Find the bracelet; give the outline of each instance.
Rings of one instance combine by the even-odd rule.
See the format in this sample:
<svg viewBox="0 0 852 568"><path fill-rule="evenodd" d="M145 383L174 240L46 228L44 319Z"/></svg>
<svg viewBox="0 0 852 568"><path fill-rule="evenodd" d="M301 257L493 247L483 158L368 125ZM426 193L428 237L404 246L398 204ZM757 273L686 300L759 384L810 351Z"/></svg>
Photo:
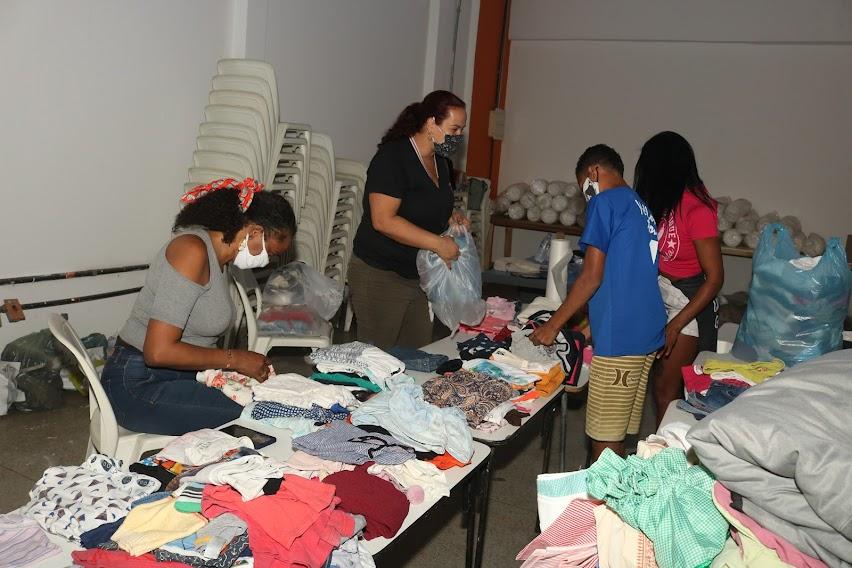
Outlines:
<svg viewBox="0 0 852 568"><path fill-rule="evenodd" d="M227 348L226 353L226 369L231 369L233 368L231 363L232 361L232 350Z"/></svg>

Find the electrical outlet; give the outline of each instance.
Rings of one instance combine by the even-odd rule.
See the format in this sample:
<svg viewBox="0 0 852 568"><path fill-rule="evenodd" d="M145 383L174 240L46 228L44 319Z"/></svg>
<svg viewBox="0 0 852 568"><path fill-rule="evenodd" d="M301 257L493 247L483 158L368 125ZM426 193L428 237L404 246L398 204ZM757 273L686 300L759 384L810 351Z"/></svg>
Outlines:
<svg viewBox="0 0 852 568"><path fill-rule="evenodd" d="M18 299L5 299L3 305L3 309L10 323L12 323L25 320L24 312L20 302Z"/></svg>
<svg viewBox="0 0 852 568"><path fill-rule="evenodd" d="M496 140L503 140L505 128L505 109L495 108L489 113L489 125L488 132L490 137Z"/></svg>

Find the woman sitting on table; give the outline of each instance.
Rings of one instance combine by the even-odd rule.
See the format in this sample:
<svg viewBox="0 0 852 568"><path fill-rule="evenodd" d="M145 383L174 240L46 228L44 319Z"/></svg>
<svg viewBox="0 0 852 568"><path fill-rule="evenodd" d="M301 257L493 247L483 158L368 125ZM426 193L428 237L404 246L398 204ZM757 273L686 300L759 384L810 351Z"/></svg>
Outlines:
<svg viewBox="0 0 852 568"><path fill-rule="evenodd" d="M657 413L657 426L671 401L682 398L683 384L681 368L692 364L699 351L716 351L718 324L718 294L723 284L724 274L717 223L717 205L708 192L698 173L694 152L687 140L677 133L667 131L655 135L645 143L635 168L634 180L635 190L649 206L658 226L659 240L659 286L668 316L665 345L658 356L652 387Z"/></svg>
<svg viewBox="0 0 852 568"><path fill-rule="evenodd" d="M268 255L280 255L288 249L295 233L295 217L290 204L280 195L262 191L262 186L249 178L241 182L229 179L198 187L181 198L187 204L176 217L173 236L151 262L144 286L140 291L129 318L119 334L114 351L107 361L101 381L120 425L132 431L176 435L207 427L216 427L237 418L243 408L219 391L196 381L196 371L210 369L229 369L262 381L268 377L269 362L265 356L249 351L216 348L217 341L235 319L225 266L231 264L242 269L262 267L268 263Z"/></svg>
<svg viewBox="0 0 852 568"><path fill-rule="evenodd" d="M354 241L354 252L348 272L359 340L386 349L396 345L420 347L432 341L432 328L426 296L420 287L416 259L419 248L433 251L449 264L459 256L459 248L453 239L441 236L451 222L469 224L460 212L453 210L453 167L450 158L460 144L467 119L464 101L448 91L436 91L405 108L382 139L368 169L364 200L364 214Z"/></svg>

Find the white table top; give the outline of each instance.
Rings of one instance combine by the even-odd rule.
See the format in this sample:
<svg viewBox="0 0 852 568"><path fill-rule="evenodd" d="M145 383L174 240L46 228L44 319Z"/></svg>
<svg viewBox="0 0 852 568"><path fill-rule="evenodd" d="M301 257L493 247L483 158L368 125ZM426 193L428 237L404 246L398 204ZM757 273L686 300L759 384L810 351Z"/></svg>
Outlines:
<svg viewBox="0 0 852 568"><path fill-rule="evenodd" d="M531 407L530 416L524 419L520 426L505 425L496 430L488 432L471 428L471 432L474 439L485 443L498 445L509 439L527 424L532 418L537 413L555 398L561 394L562 390L558 389L549 395L540 397L526 404ZM442 354L454 359L458 358L457 340L464 340L464 335L457 339L447 337L421 348L425 352L436 354ZM414 377L417 383L421 384L431 378L435 377L436 373L428 373L413 371L406 371L410 376Z"/></svg>
<svg viewBox="0 0 852 568"><path fill-rule="evenodd" d="M233 424L238 424L275 437L276 442L261 449L261 453L267 456L284 461L293 453L290 430L276 428L257 422L248 423L238 419L219 428ZM365 542L366 548L375 555L403 534L412 525L441 500L431 499L410 507L408 515L396 535L391 539L380 537ZM461 483L481 464L490 456L490 449L482 443L473 442L474 453L470 464L464 467L454 467L444 471L451 490ZM53 557L32 565L30 568L65 568L73 565L70 555L73 550L82 550L79 546L59 536L47 533L50 540L59 546L62 552Z"/></svg>

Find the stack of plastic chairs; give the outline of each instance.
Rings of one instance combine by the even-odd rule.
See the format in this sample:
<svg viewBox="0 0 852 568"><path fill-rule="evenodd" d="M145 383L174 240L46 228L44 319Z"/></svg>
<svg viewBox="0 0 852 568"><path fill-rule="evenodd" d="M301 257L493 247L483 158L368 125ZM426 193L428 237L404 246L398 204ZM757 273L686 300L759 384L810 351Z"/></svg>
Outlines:
<svg viewBox="0 0 852 568"><path fill-rule="evenodd" d="M357 161L339 158L335 162L337 180L341 183L337 204L332 225L332 233L330 239L332 250L339 255L334 257L331 252L327 258L326 276L338 278L346 284L348 264L351 258L355 234L360 223L363 212L363 198L366 181L367 169L366 165ZM346 305L344 328L347 332L350 328L353 316L347 288L345 296Z"/></svg>
<svg viewBox="0 0 852 568"><path fill-rule="evenodd" d="M223 59L218 62L217 73L212 79L212 86L197 140L197 150L194 154L185 189L225 177L238 178L252 177L262 182L269 191L281 193L290 201L298 218L304 204L310 146L310 126L280 121L277 84L273 68L267 62L239 59Z"/></svg>

